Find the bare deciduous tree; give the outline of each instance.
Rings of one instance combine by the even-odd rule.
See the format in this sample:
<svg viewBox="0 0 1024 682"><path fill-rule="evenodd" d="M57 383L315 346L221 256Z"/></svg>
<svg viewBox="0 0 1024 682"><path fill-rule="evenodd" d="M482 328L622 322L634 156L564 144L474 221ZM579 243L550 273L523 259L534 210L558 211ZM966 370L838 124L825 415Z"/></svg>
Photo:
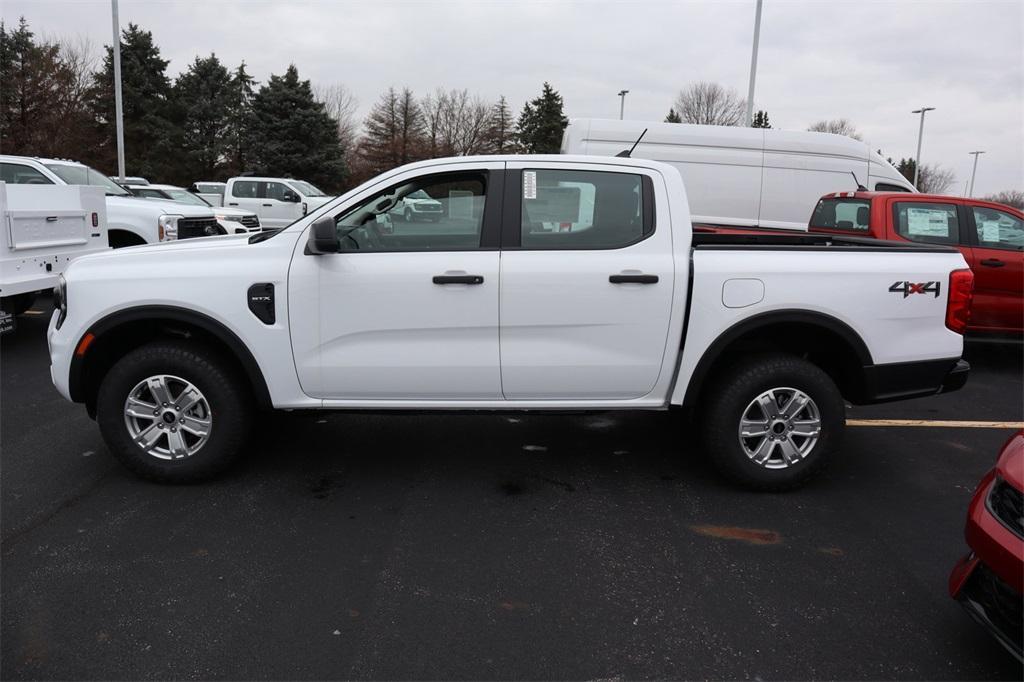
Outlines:
<svg viewBox="0 0 1024 682"><path fill-rule="evenodd" d="M1007 190L986 196L985 200L1003 204L1009 206L1024 210L1024 191L1016 190Z"/></svg>
<svg viewBox="0 0 1024 682"><path fill-rule="evenodd" d="M942 194L946 194L956 181L956 177L953 171L938 164L922 164L918 176L917 188L921 193Z"/></svg>
<svg viewBox="0 0 1024 682"><path fill-rule="evenodd" d="M339 140L343 148L348 153L353 149L359 126L356 116L358 101L354 95L345 85L338 83L331 84L317 84L313 86L314 97L324 105L327 112L337 123Z"/></svg>
<svg viewBox="0 0 1024 682"><path fill-rule="evenodd" d="M746 125L746 101L735 90L726 88L718 83L701 81L691 84L679 92L672 106L672 110L683 123L711 125L733 126Z"/></svg>
<svg viewBox="0 0 1024 682"><path fill-rule="evenodd" d="M829 133L848 136L856 140L861 141L862 137L852 122L845 118L840 118L829 120L821 120L811 124L807 129L808 131Z"/></svg>
<svg viewBox="0 0 1024 682"><path fill-rule="evenodd" d="M425 120L429 155L434 157L479 154L485 152L488 142L488 128L490 121L490 105L477 96L471 97L466 89L445 91L439 87L434 93L427 96L421 104Z"/></svg>

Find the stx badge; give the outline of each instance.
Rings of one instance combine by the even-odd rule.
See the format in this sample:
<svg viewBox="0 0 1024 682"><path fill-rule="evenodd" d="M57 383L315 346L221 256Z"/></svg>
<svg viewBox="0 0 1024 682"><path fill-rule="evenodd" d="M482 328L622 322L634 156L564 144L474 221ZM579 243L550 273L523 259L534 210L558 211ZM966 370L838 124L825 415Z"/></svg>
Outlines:
<svg viewBox="0 0 1024 682"><path fill-rule="evenodd" d="M916 283L908 281L896 281L889 288L889 292L902 293L904 299L913 294L925 294L932 293L936 299L940 294L940 281L933 281Z"/></svg>

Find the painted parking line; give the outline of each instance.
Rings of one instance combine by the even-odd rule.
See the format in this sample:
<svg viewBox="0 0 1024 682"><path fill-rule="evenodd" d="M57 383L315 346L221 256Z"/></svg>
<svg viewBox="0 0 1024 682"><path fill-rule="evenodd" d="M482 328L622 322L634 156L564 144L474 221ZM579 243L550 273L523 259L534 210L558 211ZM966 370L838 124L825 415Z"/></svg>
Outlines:
<svg viewBox="0 0 1024 682"><path fill-rule="evenodd" d="M924 420L902 419L847 419L846 426L879 427L934 427L959 428L1024 429L1024 422L1000 421L971 421L949 420Z"/></svg>
<svg viewBox="0 0 1024 682"><path fill-rule="evenodd" d="M24 314L29 315L44 315L46 311L32 310L28 310L24 311Z"/></svg>

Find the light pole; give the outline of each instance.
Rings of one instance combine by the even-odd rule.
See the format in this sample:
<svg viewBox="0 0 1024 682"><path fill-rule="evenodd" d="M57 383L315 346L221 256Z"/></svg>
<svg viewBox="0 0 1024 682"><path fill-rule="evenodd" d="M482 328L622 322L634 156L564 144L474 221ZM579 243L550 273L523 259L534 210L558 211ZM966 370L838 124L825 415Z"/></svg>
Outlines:
<svg viewBox="0 0 1024 682"><path fill-rule="evenodd" d="M620 120L623 120L624 116L624 105L625 95L629 93L629 90L622 89L618 94L620 98Z"/></svg>
<svg viewBox="0 0 1024 682"><path fill-rule="evenodd" d="M113 56L115 103L116 137L119 183L125 183L125 165L123 119L120 48L120 37L118 13L118 0L111 0L112 6L113 40Z"/></svg>
<svg viewBox="0 0 1024 682"><path fill-rule="evenodd" d="M970 188L968 193L968 197L973 197L974 184L978 160L979 155L985 153L985 151L973 151L969 153L969 154L974 156L974 160L971 178L970 183Z"/></svg>
<svg viewBox="0 0 1024 682"><path fill-rule="evenodd" d="M917 147L917 153L915 159L915 169L913 183L916 189L920 170L920 158L925 112L936 109L933 107L923 107L910 113L920 113L920 120L919 133Z"/></svg>
<svg viewBox="0 0 1024 682"><path fill-rule="evenodd" d="M746 111L746 122L748 127L752 126L753 112L753 104L757 63L762 5L762 0L757 0L756 7L753 42Z"/></svg>

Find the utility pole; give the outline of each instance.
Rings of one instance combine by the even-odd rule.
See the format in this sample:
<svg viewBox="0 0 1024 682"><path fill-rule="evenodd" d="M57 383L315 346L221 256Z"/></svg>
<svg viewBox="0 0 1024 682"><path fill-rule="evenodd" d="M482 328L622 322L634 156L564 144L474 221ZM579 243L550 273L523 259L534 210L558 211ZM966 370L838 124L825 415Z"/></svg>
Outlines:
<svg viewBox="0 0 1024 682"><path fill-rule="evenodd" d="M752 51L746 112L746 122L748 127L752 126L754 94L758 52L760 27L762 8L762 0L756 0L756 7Z"/></svg>
<svg viewBox="0 0 1024 682"><path fill-rule="evenodd" d="M620 120L623 120L624 116L624 105L625 95L629 93L629 90L622 89L618 94L620 98Z"/></svg>
<svg viewBox="0 0 1024 682"><path fill-rule="evenodd" d="M125 163L122 94L120 48L120 35L118 13L118 0L111 0L112 6L113 38L113 58L115 101L116 136L119 182L123 184L125 180Z"/></svg>
<svg viewBox="0 0 1024 682"><path fill-rule="evenodd" d="M915 168L913 184L917 187L918 180L920 169L920 157L923 132L923 128L925 113L935 109L934 107L923 107L910 113L920 113L920 120L919 133L917 147L917 153L915 159Z"/></svg>
<svg viewBox="0 0 1024 682"><path fill-rule="evenodd" d="M973 151L968 153L974 156L974 160L971 178L970 181L970 188L967 197L973 197L974 187L975 178L979 155L985 153L985 151Z"/></svg>

